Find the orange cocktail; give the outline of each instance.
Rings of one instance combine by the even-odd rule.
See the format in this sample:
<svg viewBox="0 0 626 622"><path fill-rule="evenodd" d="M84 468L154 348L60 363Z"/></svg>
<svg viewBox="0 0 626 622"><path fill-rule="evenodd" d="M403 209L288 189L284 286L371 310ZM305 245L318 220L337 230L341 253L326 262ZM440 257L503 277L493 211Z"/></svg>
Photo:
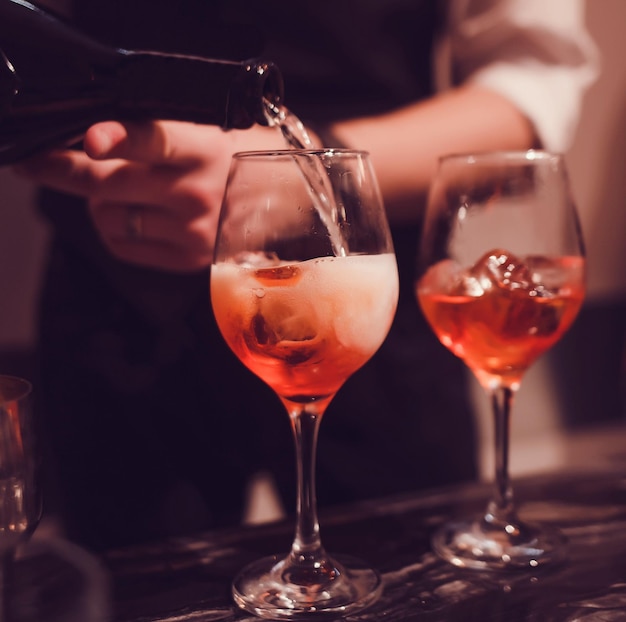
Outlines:
<svg viewBox="0 0 626 622"><path fill-rule="evenodd" d="M222 263L212 267L211 295L219 328L231 348L244 364L275 390L279 395L292 401L308 401L334 395L349 376L366 362L379 347L387 334L394 314L397 295L396 256L388 254L318 258L286 265L261 268Z"/></svg>

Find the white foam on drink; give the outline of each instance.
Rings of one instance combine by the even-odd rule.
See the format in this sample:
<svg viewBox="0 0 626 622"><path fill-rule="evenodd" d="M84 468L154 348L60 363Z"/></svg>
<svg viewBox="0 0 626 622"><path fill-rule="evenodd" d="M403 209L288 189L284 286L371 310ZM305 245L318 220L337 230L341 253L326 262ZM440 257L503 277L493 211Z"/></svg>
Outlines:
<svg viewBox="0 0 626 622"><path fill-rule="evenodd" d="M397 301L398 289L395 257L391 254L359 255L312 260L303 264L303 279L309 282L307 294L313 302L322 324L331 327L340 342L348 349L372 353L380 346L390 327ZM313 264L309 269L308 263Z"/></svg>
<svg viewBox="0 0 626 622"><path fill-rule="evenodd" d="M268 281L264 279L263 284L254 276L257 269L229 263L216 264L212 270L212 296L217 318L240 316L244 327L250 324L260 305L280 304L283 310L286 304L294 318L308 318L307 323L316 327L318 339L333 335L347 349L373 354L382 343L391 325L398 298L397 264L393 253L375 255L355 255L343 257L324 257L291 264L298 268L298 279ZM264 295L258 295L261 288Z"/></svg>

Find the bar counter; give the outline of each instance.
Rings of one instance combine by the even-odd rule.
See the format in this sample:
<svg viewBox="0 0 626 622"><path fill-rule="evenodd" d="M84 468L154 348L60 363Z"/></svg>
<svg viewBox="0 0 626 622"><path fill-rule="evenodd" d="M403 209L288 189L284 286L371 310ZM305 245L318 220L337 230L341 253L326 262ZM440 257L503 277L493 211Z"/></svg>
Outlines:
<svg viewBox="0 0 626 622"><path fill-rule="evenodd" d="M322 539L328 552L356 555L380 569L385 587L379 601L365 612L345 618L354 622L488 621L587 622L626 620L626 467L604 472L562 472L513 480L521 518L558 525L569 539L566 562L532 571L514 570L498 573L458 569L434 557L428 539L439 524L453 517L483 511L492 484L469 485L373 501L320 513ZM16 564L12 584L12 620L46 622L194 622L256 620L235 608L230 597L230 580L241 567L259 557L288 550L293 533L292 520L205 533L193 538L171 540L110 552L100 560L68 543L35 537Z"/></svg>

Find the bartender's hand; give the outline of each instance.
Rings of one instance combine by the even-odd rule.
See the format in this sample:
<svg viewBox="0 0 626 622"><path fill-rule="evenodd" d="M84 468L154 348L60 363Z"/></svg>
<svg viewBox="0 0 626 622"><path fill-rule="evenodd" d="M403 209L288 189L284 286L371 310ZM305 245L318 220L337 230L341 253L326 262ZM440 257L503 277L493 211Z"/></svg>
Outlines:
<svg viewBox="0 0 626 622"><path fill-rule="evenodd" d="M285 142L278 129L256 126L246 130L224 131L216 127L169 121L141 123L103 122L90 127L84 138L84 151L58 150L22 163L16 167L17 172L40 184L85 197L95 226L105 245L119 259L144 266L178 272L199 270L209 265L212 259L218 217L231 157L237 151L263 149L285 148Z"/></svg>

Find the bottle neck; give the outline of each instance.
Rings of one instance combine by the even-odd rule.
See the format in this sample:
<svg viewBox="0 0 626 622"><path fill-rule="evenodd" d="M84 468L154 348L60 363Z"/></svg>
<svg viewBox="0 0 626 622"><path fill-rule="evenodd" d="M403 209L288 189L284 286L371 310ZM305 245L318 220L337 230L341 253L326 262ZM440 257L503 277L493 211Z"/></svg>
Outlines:
<svg viewBox="0 0 626 622"><path fill-rule="evenodd" d="M266 100L275 105L281 104L283 93L282 79L276 67L270 63L254 60L241 63L180 55L164 54L157 52L138 52L120 50L121 62L116 72L113 104L119 116L125 118L159 118L192 121L235 129L247 128L256 123L267 125L265 114Z"/></svg>
<svg viewBox="0 0 626 622"><path fill-rule="evenodd" d="M0 167L43 149L70 144L78 140L92 124L103 120L166 119L196 122L228 128L246 128L256 123L268 125L267 109L280 107L283 95L282 77L274 64L254 60L242 63L155 52L132 51L110 47L98 42L25 0L0 0Z"/></svg>

